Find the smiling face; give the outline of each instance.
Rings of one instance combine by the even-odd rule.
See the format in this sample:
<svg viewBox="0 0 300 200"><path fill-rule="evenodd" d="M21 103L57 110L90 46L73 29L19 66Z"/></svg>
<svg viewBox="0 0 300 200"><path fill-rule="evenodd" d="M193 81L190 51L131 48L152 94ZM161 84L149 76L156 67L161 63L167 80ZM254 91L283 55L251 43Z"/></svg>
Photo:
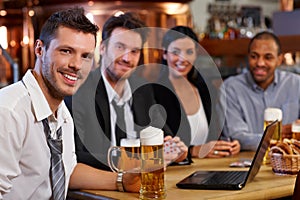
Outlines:
<svg viewBox="0 0 300 200"><path fill-rule="evenodd" d="M35 50L39 65L36 65L35 70L40 72L42 78L37 80L42 81L41 86L44 93L56 99L62 99L66 96L73 95L85 80L89 72L90 72L93 61L95 42L94 35L88 34L64 27L59 27L55 38L51 41L47 51L43 43L43 42L39 40L37 41Z"/></svg>
<svg viewBox="0 0 300 200"><path fill-rule="evenodd" d="M265 89L271 84L274 79L274 72L277 66L281 64L283 58L282 54L278 54L278 47L273 39L255 39L252 44L249 50L248 61L249 59L249 68L251 73L254 80L261 88Z"/></svg>
<svg viewBox="0 0 300 200"><path fill-rule="evenodd" d="M100 52L102 58L102 62L101 66L105 67L105 74L107 79L112 85L116 83L121 79L126 79L130 74L137 66L140 58L142 45L142 39L139 33L123 28L119 27L114 29L111 34L111 36L106 44L102 41Z"/></svg>
<svg viewBox="0 0 300 200"><path fill-rule="evenodd" d="M174 41L170 43L166 52L164 53L163 58L167 61L167 65L173 69L173 70L170 71L170 74L174 76L182 76L187 77L187 75L192 68L197 56L195 44L193 40L187 37L183 38L181 38Z"/></svg>

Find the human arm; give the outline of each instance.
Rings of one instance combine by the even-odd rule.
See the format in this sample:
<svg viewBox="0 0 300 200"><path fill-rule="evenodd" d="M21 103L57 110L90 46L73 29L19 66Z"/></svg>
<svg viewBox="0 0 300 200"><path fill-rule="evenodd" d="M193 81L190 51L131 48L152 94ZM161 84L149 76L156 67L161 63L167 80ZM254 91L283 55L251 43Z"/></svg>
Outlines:
<svg viewBox="0 0 300 200"><path fill-rule="evenodd" d="M70 178L69 188L72 189L89 189L110 190L117 190L117 173L97 169L89 166L82 163L78 163L73 171L73 172ZM125 173L123 176L123 185L126 192L139 192L141 182L140 181L140 174L138 173Z"/></svg>
<svg viewBox="0 0 300 200"><path fill-rule="evenodd" d="M222 87L221 103L224 108L225 106L225 122L223 130L224 134L230 137L234 140L238 140L241 146L241 150L248 150L255 151L259 143L262 136L263 130L263 113L263 109L260 101L259 97L249 97L248 91L245 88L244 90L240 88L238 92L234 89L236 82L235 82L226 85L226 81Z"/></svg>
<svg viewBox="0 0 300 200"><path fill-rule="evenodd" d="M262 132L260 133L254 133L250 131L247 123L240 114L233 109L229 108L230 110L226 113L230 113L226 115L224 131L234 139L239 141L241 146L241 149L246 150L250 150L255 151L260 141L262 136Z"/></svg>
<svg viewBox="0 0 300 200"><path fill-rule="evenodd" d="M193 146L191 149L191 151L192 157L201 158L205 157L208 158L216 158L225 157L231 155L235 155L239 153L240 151L240 145L238 141L239 140L229 141L217 140L219 141L211 141L205 144L201 145Z"/></svg>
<svg viewBox="0 0 300 200"><path fill-rule="evenodd" d="M20 175L21 171L19 164L20 159L22 151L22 145L24 141L25 135L25 130L21 127L24 127L19 117L16 113L12 112L5 108L1 108L0 117L1 126L0 129L0 199L2 199L4 194L9 193L12 188L12 179Z"/></svg>

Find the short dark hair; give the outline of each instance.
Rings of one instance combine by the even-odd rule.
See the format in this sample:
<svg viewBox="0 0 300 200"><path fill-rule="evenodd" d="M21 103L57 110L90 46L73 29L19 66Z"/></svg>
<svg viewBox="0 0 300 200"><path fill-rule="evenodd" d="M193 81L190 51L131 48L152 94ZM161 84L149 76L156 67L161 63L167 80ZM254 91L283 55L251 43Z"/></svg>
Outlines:
<svg viewBox="0 0 300 200"><path fill-rule="evenodd" d="M49 17L44 24L41 30L40 34L39 39L42 40L47 50L49 46L51 41L52 40L56 37L57 31L60 26L65 27L80 31L80 32L89 33L93 34L95 38L95 46L96 44L97 33L99 29L99 27L98 26L94 24L86 17L84 13L84 9L82 8L74 7L76 8L72 8L56 12Z"/></svg>
<svg viewBox="0 0 300 200"><path fill-rule="evenodd" d="M256 40L264 40L269 39L273 40L276 44L278 48L278 55L282 53L280 40L279 39L274 33L267 31L263 31L258 33L250 40L248 47L248 53L250 53L250 49L255 39Z"/></svg>
<svg viewBox="0 0 300 200"><path fill-rule="evenodd" d="M107 45L109 39L111 35L111 34L115 28L123 28L137 32L141 37L142 39L142 45L146 42L148 34L149 31L144 22L140 19L138 15L132 12L128 12L117 16L112 16L107 20L103 26L102 33L102 41Z"/></svg>
<svg viewBox="0 0 300 200"><path fill-rule="evenodd" d="M197 48L197 45L199 45L199 41L197 36L192 29L186 26L175 26L166 32L163 38L162 42L162 46L166 51L171 42L172 43L175 40L187 37L191 38L194 42Z"/></svg>

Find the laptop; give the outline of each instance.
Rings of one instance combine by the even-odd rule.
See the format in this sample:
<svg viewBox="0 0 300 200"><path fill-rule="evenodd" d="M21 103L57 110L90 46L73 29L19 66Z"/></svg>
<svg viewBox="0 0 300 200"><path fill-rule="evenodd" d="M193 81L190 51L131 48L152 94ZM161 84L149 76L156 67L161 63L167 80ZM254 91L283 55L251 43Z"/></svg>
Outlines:
<svg viewBox="0 0 300 200"><path fill-rule="evenodd" d="M250 167L248 171L196 171L176 184L177 188L188 189L195 189L218 190L239 190L243 188L246 184L246 182L252 181L258 172L262 163L265 153L270 143L270 141L275 130L276 126L278 122L274 121L269 125L266 128L264 132Z"/></svg>

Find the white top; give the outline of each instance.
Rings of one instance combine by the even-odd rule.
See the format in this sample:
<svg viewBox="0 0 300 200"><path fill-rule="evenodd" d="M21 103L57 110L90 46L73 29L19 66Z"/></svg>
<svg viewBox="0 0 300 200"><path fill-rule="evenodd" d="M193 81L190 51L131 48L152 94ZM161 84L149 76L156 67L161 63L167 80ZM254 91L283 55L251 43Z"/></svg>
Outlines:
<svg viewBox="0 0 300 200"><path fill-rule="evenodd" d="M111 131L111 144L112 146L116 146L115 126L117 117L116 114L114 107L111 102L114 100L116 101L117 105L121 105L125 104L124 109L124 113L126 128L127 138L136 138L136 133L134 130L134 125L133 114L131 108L131 102L132 94L130 86L128 80L125 81L125 83L123 95L121 98L119 96L109 83L106 78L104 74L103 69L101 72L105 87L107 92L109 104L110 106L110 111Z"/></svg>
<svg viewBox="0 0 300 200"><path fill-rule="evenodd" d="M23 78L23 82L21 81L6 87L0 90L0 122L1 120L0 132L0 199L50 199L52 194L50 180L50 150L47 144L47 140L43 129L42 119L49 117L50 126L56 133L55 123L58 127L62 126L63 152L63 159L66 176L66 192L68 185L70 176L76 164L76 158L74 142L74 125L70 114L63 101L58 109L57 115L57 119L53 116L50 108L38 84L30 70L28 70Z"/></svg>
<svg viewBox="0 0 300 200"><path fill-rule="evenodd" d="M205 144L208 136L208 124L207 120L203 106L201 99L198 92L197 93L199 97L200 107L196 114L191 115L187 115L187 116L191 130L191 145L200 145Z"/></svg>

